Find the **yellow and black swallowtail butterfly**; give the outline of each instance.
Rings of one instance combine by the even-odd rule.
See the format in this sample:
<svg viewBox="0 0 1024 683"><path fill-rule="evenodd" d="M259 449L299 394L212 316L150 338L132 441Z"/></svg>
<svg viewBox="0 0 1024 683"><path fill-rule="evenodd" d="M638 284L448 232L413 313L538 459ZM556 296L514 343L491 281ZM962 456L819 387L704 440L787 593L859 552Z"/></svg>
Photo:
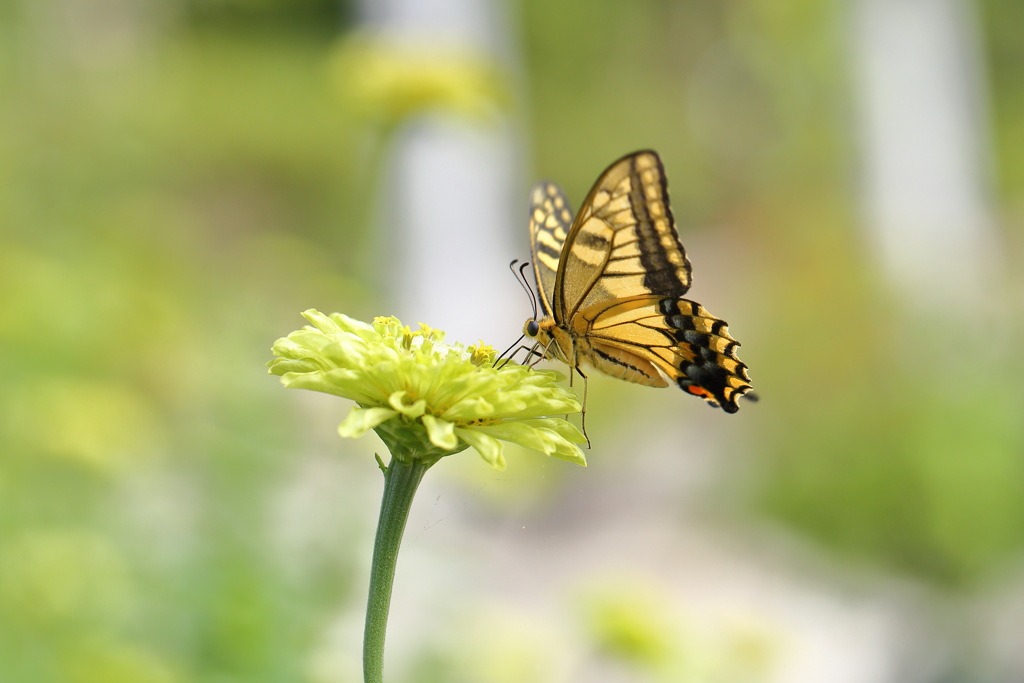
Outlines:
<svg viewBox="0 0 1024 683"><path fill-rule="evenodd" d="M662 162L654 151L639 151L617 160L603 172L574 216L560 187L547 181L535 185L530 194L530 242L542 314L525 322L524 334L535 339L545 357L560 360L577 371L585 363L608 375L647 386L666 387L670 382L731 414L738 410L737 399L752 389L746 366L736 355L737 342L730 335L725 322L713 316L698 303L682 298L691 285L691 267L674 225Z"/></svg>

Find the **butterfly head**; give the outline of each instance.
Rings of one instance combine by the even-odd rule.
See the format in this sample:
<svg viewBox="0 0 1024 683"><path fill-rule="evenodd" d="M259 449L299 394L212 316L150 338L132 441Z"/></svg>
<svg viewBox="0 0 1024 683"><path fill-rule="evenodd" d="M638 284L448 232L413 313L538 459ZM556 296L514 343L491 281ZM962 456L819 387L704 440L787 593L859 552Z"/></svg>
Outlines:
<svg viewBox="0 0 1024 683"><path fill-rule="evenodd" d="M571 354L567 350L572 348L573 342L567 331L559 327L551 317L544 317L539 320L535 318L528 319L523 326L524 335L534 341L534 349L542 348L541 352L532 355L541 355L576 366L575 362L570 363L568 359Z"/></svg>

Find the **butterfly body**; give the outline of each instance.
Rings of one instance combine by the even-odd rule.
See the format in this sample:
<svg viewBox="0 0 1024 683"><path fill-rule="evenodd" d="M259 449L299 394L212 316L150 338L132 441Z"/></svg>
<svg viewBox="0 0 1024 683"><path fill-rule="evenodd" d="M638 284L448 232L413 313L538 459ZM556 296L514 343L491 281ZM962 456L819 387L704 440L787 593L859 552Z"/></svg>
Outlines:
<svg viewBox="0 0 1024 683"><path fill-rule="evenodd" d="M616 378L648 386L665 387L671 383L731 413L739 409L735 400L751 389L745 365L734 354L739 344L729 335L726 323L710 315L701 305L683 298L690 285L691 267L677 234L669 205L665 175L657 153L643 150L617 160L598 179L577 215L573 215L561 190L552 183L539 183L531 193L530 231L534 270L544 316L526 322L525 333L535 338L545 357L561 361L577 370L584 364Z"/></svg>
<svg viewBox="0 0 1024 683"><path fill-rule="evenodd" d="M542 348L546 349L546 357L563 362L571 367L578 368L582 365L588 365L607 375L635 383L658 387L668 386L667 382L650 362L632 352L627 348L622 348L607 340L599 341L591 338L591 327L584 316L577 316L571 325L558 325L552 317L543 318L538 324L539 328L534 336Z"/></svg>

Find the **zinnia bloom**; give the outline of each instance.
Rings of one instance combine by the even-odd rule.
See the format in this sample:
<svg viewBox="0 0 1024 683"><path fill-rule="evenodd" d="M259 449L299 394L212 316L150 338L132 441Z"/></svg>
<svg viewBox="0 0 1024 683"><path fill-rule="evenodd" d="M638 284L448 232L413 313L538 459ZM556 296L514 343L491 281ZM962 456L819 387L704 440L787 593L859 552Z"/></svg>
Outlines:
<svg viewBox="0 0 1024 683"><path fill-rule="evenodd" d="M372 429L385 441L393 455L432 462L471 446L497 470L505 469L501 441L512 442L564 460L586 465L583 453L576 444L586 442L581 432L562 418L549 416L580 412L581 406L572 391L558 382L565 377L557 372L536 370L511 362L495 364L492 347L444 344L444 332L423 325L415 332L393 317L376 319L372 325L336 313L328 316L312 309L302 314L311 324L276 341L272 349L277 358L267 363L272 374L281 375L284 386L320 391L351 399L357 404L338 428L342 437L357 437Z"/></svg>

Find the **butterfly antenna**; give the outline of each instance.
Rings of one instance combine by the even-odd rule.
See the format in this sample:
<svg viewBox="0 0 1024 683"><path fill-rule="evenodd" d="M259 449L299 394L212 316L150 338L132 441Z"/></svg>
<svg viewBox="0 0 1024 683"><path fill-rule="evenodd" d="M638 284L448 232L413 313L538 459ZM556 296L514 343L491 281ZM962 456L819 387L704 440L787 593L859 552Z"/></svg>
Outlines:
<svg viewBox="0 0 1024 683"><path fill-rule="evenodd" d="M536 297L523 272L530 264L529 262L523 262L517 271L515 267L519 259L514 259L509 266L521 287L526 291L530 300L533 313L533 319L537 319L537 302Z"/></svg>
<svg viewBox="0 0 1024 683"><path fill-rule="evenodd" d="M524 270L531 264L528 262L524 262L518 270L522 282L527 290L530 297L533 313L533 319L537 320L538 314L538 303L536 294L530 286L528 280L525 275Z"/></svg>

